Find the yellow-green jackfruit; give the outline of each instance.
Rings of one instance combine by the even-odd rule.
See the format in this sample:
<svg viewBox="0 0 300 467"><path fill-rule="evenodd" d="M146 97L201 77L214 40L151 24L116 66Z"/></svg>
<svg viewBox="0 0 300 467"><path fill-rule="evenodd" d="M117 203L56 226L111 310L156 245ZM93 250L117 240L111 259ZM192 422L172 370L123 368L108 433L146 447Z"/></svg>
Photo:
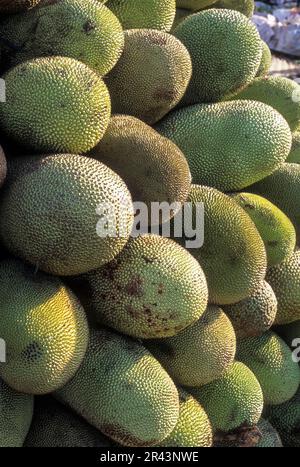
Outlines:
<svg viewBox="0 0 300 467"><path fill-rule="evenodd" d="M263 408L263 397L262 390L258 381L250 369L240 362L235 362L222 377L200 388L194 388L189 390L200 403L209 417L214 431L228 432L244 426L252 426L256 425L261 416Z"/></svg>
<svg viewBox="0 0 300 467"><path fill-rule="evenodd" d="M192 68L190 55L182 43L173 36L165 32L146 29L125 31L125 46L123 54L116 66L107 76L105 80L110 92L113 113L118 113L132 115L151 125L159 120L178 104L185 92L191 77Z"/></svg>
<svg viewBox="0 0 300 467"><path fill-rule="evenodd" d="M271 267L280 263L292 255L296 246L296 233L293 225L287 216L268 200L260 196L249 193L241 193L234 195L233 199L241 206L250 217L255 224L264 242L267 254L268 263L268 267Z"/></svg>
<svg viewBox="0 0 300 467"><path fill-rule="evenodd" d="M248 18L240 12L231 10L212 8L187 17L175 30L174 34L186 47L190 53L192 59L193 73L187 92L181 102L182 105L218 101L228 94L235 92L251 83L257 72L262 58L262 44L258 31Z"/></svg>
<svg viewBox="0 0 300 467"><path fill-rule="evenodd" d="M34 269L16 260L7 260L0 263L0 334L6 343L7 353L6 362L0 364L0 377L13 388L18 391L30 394L43 394L51 392L64 385L76 372L84 357L88 341L88 327L84 311L78 300L74 295L59 279L40 273L35 273ZM17 293L10 293L13 289Z"/></svg>
<svg viewBox="0 0 300 467"><path fill-rule="evenodd" d="M146 349L139 343L128 338L103 329L91 330L90 343L84 360L80 368L72 380L63 388L56 393L56 397L75 411L103 433L122 445L135 447L157 445L171 433L176 426L179 416L179 399L176 387L171 379L162 367Z"/></svg>
<svg viewBox="0 0 300 467"><path fill-rule="evenodd" d="M61 154L39 157L17 158L11 161L9 178L1 198L0 209L3 221L0 226L0 237L9 251L31 263L37 268L56 275L77 275L99 267L110 261L123 249L130 235L133 223L133 208L130 194L123 180L104 164L83 156Z"/></svg>
<svg viewBox="0 0 300 467"><path fill-rule="evenodd" d="M278 112L265 104L252 101L234 101L214 104L201 104L188 107L172 112L156 125L156 129L164 136L172 140L184 153L189 163L194 183L210 186L223 191L238 191L269 175L280 166L287 158L291 149L292 137L288 124Z"/></svg>
<svg viewBox="0 0 300 467"><path fill-rule="evenodd" d="M236 349L236 337L231 323L223 311L219 308L215 306L209 306L200 319L194 324L188 327L175 336L170 338L151 341L147 345L148 348L159 361L177 383L181 385L198 387L208 383L218 378L227 370L234 360Z"/></svg>
<svg viewBox="0 0 300 467"><path fill-rule="evenodd" d="M170 31L175 17L176 7L176 0L144 0L140 1L132 0L108 0L106 4L109 9L118 17L124 29L137 29L141 28L154 29L166 31Z"/></svg>
<svg viewBox="0 0 300 467"><path fill-rule="evenodd" d="M268 331L261 336L242 339L238 340L237 351L237 358L250 368L253 372L261 385L264 397L265 404L280 404L292 398L298 389L300 382L300 370L298 365L292 358L292 352L282 339L272 331Z"/></svg>
<svg viewBox="0 0 300 467"><path fill-rule="evenodd" d="M272 405L267 407L266 414L267 419L271 422L278 432L280 436L283 443L284 447L300 447L300 437L299 433L300 429L300 390L299 388L294 397L288 401L280 405Z"/></svg>
<svg viewBox="0 0 300 467"><path fill-rule="evenodd" d="M270 49L266 42L262 41L262 45L263 49L261 62L257 73L256 77L266 77L268 74L270 70L272 62L272 54Z"/></svg>
<svg viewBox="0 0 300 467"><path fill-rule="evenodd" d="M277 300L273 290L269 284L264 280L259 287L248 297L234 305L224 306L224 310L230 319L234 328L237 337L242 338L260 335L267 331L275 322L277 311Z"/></svg>
<svg viewBox="0 0 300 467"><path fill-rule="evenodd" d="M111 11L97 0L60 0L49 4L41 8L37 8L24 13L6 18L0 22L0 34L3 52L6 56L7 66L11 67L27 60L44 56L56 55L74 58L84 63L103 76L111 70L121 56L124 45L124 34L120 23Z"/></svg>
<svg viewBox="0 0 300 467"><path fill-rule="evenodd" d="M293 134L292 147L291 151L287 160L287 162L300 164L300 131L299 133L295 133Z"/></svg>
<svg viewBox="0 0 300 467"><path fill-rule="evenodd" d="M175 242L169 239L155 235L142 235L136 238L131 238L121 253L112 261L102 268L92 271L78 281L83 280L83 303L99 323L113 328L122 333L138 338L151 339L172 336L196 321L205 311L207 304L208 294L205 276L199 264L191 254ZM85 296L85 290L88 290L88 297Z"/></svg>
<svg viewBox="0 0 300 467"><path fill-rule="evenodd" d="M33 396L20 393L17 392L11 388L1 379L0 380L0 448L13 447L22 447L31 423L33 412Z"/></svg>

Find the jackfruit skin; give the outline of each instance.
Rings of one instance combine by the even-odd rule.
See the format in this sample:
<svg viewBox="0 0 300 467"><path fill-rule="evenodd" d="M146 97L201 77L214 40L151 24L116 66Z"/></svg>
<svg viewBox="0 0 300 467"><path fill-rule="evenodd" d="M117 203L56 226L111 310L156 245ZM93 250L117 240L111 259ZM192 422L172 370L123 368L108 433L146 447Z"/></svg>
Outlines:
<svg viewBox="0 0 300 467"><path fill-rule="evenodd" d="M125 30L132 29L139 29L143 28L160 30L165 31L170 31L175 17L176 9L176 0L143 0L142 5L134 0L108 0L106 6L117 16Z"/></svg>
<svg viewBox="0 0 300 467"><path fill-rule="evenodd" d="M35 157L22 157L11 160L8 179L0 201L0 212L5 218L0 226L0 237L9 251L32 264L38 269L56 275L64 276L81 274L101 266L110 261L123 249L130 235L133 223L133 208L130 194L123 180L109 168L99 162L83 156L64 154ZM97 233L97 227L107 206L110 210L108 221L110 226L116 225L115 232L107 232L107 237Z"/></svg>
<svg viewBox="0 0 300 467"><path fill-rule="evenodd" d="M292 137L288 124L280 114L270 107L264 104L252 101L233 101L214 104L200 104L177 110L168 115L156 125L156 129L164 136L172 140L184 153L189 163L194 183L213 187L223 191L238 191L268 176L284 163L291 151Z"/></svg>
<svg viewBox="0 0 300 467"><path fill-rule="evenodd" d="M243 14L248 18L251 18L253 15L255 7L255 3L254 0L218 0L213 6L213 8L217 8L235 10Z"/></svg>
<svg viewBox="0 0 300 467"><path fill-rule="evenodd" d="M176 0L177 7L180 8L185 8L191 10L196 11L211 5L217 1L215 0Z"/></svg>
<svg viewBox="0 0 300 467"><path fill-rule="evenodd" d="M277 300L273 290L269 284L264 280L252 295L233 305L224 306L224 310L233 325L237 338L241 339L242 338L261 335L271 328L275 321L277 312Z"/></svg>
<svg viewBox="0 0 300 467"><path fill-rule="evenodd" d="M182 106L200 103L217 102L227 95L237 91L251 83L257 72L262 58L262 46L259 33L249 19L239 12L232 10L212 8L192 15L179 24L173 33L186 47L191 55L193 71L192 78L186 93L180 104Z"/></svg>
<svg viewBox="0 0 300 467"><path fill-rule="evenodd" d="M4 381L0 379L0 404L1 408L0 415L0 448L11 447L22 447L31 423L33 414L33 396L19 393L10 388Z"/></svg>
<svg viewBox="0 0 300 467"><path fill-rule="evenodd" d="M5 180L7 173L7 164L5 155L3 150L1 146L0 147L0 187L2 186Z"/></svg>
<svg viewBox="0 0 300 467"><path fill-rule="evenodd" d="M300 95L300 87L298 83L293 80L279 76L268 76L266 77L258 78L254 79L250 85L235 95L232 99L239 100L248 100L259 101L272 107L280 113L285 118L289 125L292 132L296 131L300 129L300 100L295 97Z"/></svg>
<svg viewBox="0 0 300 467"><path fill-rule="evenodd" d="M18 65L3 75L6 83L6 102L0 104L0 129L9 137L24 147L39 152L72 152L76 153L86 152L96 145L106 131L110 119L111 107L109 93L102 79L93 71L82 63L71 58L63 57L49 57L45 58L38 58Z"/></svg>
<svg viewBox="0 0 300 467"><path fill-rule="evenodd" d="M294 397L288 401L280 405L271 405L267 407L265 417L268 419L278 432L282 441L284 447L300 447L300 438L299 434L300 424L300 390L299 388Z"/></svg>
<svg viewBox="0 0 300 467"><path fill-rule="evenodd" d="M191 176L188 164L185 157L176 145L143 122L134 117L122 115L117 115L112 117L107 131L104 137L96 147L88 155L104 163L118 174L125 182L128 187L134 201L146 203L150 215L152 202L159 202L178 203L178 208L173 210L173 215L180 209L180 205L186 201L191 187ZM159 223L153 217L151 223ZM170 219L162 217L161 221L166 221Z"/></svg>
<svg viewBox="0 0 300 467"><path fill-rule="evenodd" d="M177 105L184 95L190 80L192 72L191 58L183 44L170 34L160 31L145 29L125 30L125 45L123 54L116 66L107 76L105 80L110 92L113 113L132 115L151 125L158 121Z"/></svg>
<svg viewBox="0 0 300 467"><path fill-rule="evenodd" d="M256 447L263 448L278 448L283 447L282 442L278 433L274 427L273 427L269 421L262 418L258 423L258 427L261 433L262 437Z"/></svg>
<svg viewBox="0 0 300 467"><path fill-rule="evenodd" d="M266 198L273 203L286 214L293 224L296 230L297 238L297 244L299 244L300 238L300 218L299 214L300 206L300 168L299 164L289 163L284 163L271 175L255 184L247 189L250 191Z"/></svg>
<svg viewBox="0 0 300 467"><path fill-rule="evenodd" d="M250 369L240 362L235 362L222 377L200 388L194 388L189 390L204 409L208 416L212 425L214 432L228 432L243 427L250 427L256 425L261 416L263 408L263 394L259 383Z"/></svg>
<svg viewBox="0 0 300 467"><path fill-rule="evenodd" d="M300 132L298 133L294 133L293 136L292 143L292 147L291 151L287 160L287 162L291 163L295 163L300 164Z"/></svg>
<svg viewBox="0 0 300 467"><path fill-rule="evenodd" d="M296 246L296 232L294 227L288 217L273 204L263 197L249 193L240 193L233 196L233 198L245 211L250 217L256 226L264 242L267 254L268 266L269 268L279 264L293 254Z"/></svg>
<svg viewBox="0 0 300 467"><path fill-rule="evenodd" d="M270 283L274 291L278 301L278 305L277 314L275 322L278 325L291 323L300 319L300 250L297 250L294 254L279 265L269 269L267 272L266 280Z"/></svg>
<svg viewBox="0 0 300 467"><path fill-rule="evenodd" d="M232 364L235 358L236 346L236 337L232 324L225 314L219 307L213 306L208 306L208 308L198 321L179 333L175 336L170 338L151 341L146 345L152 353L160 362L176 383L185 386L199 387L209 383L214 380L219 378Z"/></svg>
<svg viewBox="0 0 300 467"><path fill-rule="evenodd" d="M33 268L26 265L17 260L5 260L0 263L0 301L1 305L0 318L0 329L1 337L6 342L7 354L6 362L0 365L0 376L8 385L17 391L29 394L44 394L52 392L65 384L75 373L79 367L85 354L88 342L88 327L84 310L75 295L57 278L40 273L35 273ZM18 294L12 294L11 290L16 290Z"/></svg>
<svg viewBox="0 0 300 467"><path fill-rule="evenodd" d="M266 254L263 242L255 226L247 214L228 196L212 188L201 186L193 185L188 200L191 204L192 215L196 216L196 203L203 203L204 211L204 222L205 234L204 245L199 248L191 248L190 252L200 263L208 282L209 298L209 303L220 305L232 304L241 301L255 291L265 277L266 269ZM180 242L186 242L183 231L182 238L177 240Z"/></svg>
<svg viewBox="0 0 300 467"><path fill-rule="evenodd" d="M6 18L0 22L0 35L3 42L2 51L6 57L8 68L32 59L51 55L69 57L83 62L103 77L111 70L120 58L124 47L124 37L123 30L119 21L111 11L97 0L62 0L33 10Z"/></svg>
<svg viewBox="0 0 300 467"><path fill-rule="evenodd" d="M48 396L36 398L32 423L23 447L37 447L42 448L46 447L50 448L61 447L111 447L113 444L97 430L60 403L53 398Z"/></svg>
<svg viewBox="0 0 300 467"><path fill-rule="evenodd" d="M267 76L270 70L272 62L272 54L270 49L266 42L262 41L262 47L263 47L261 63L256 76L257 78L261 77L262 78Z"/></svg>
<svg viewBox="0 0 300 467"><path fill-rule="evenodd" d="M7 13L14 13L20 11L24 11L32 8L36 6L40 3L40 0L0 0L0 12Z"/></svg>
<svg viewBox="0 0 300 467"><path fill-rule="evenodd" d="M100 324L108 326L118 331L133 337L147 339L160 338L174 335L193 323L204 313L207 305L208 294L205 276L199 264L192 255L174 241L157 235L142 235L136 238L131 238L120 254L112 261L102 268L90 272L78 280L83 280L83 289L88 291L88 298L82 300L86 308L96 320Z"/></svg>
<svg viewBox="0 0 300 467"><path fill-rule="evenodd" d="M201 406L192 396L182 389L179 389L179 419L173 431L158 447L205 447L207 448L212 446L212 430L210 422L204 410Z"/></svg>
<svg viewBox="0 0 300 467"><path fill-rule="evenodd" d="M59 400L74 410L104 434L122 445L134 447L157 445L171 433L175 427L179 417L179 398L177 389L172 380L161 366L147 350L138 342L124 336L119 335L104 329L92 329L88 348L85 359L73 379L55 394Z"/></svg>
<svg viewBox="0 0 300 467"><path fill-rule="evenodd" d="M262 388L265 404L272 405L280 404L292 398L298 389L300 382L300 369L297 363L292 360L292 352L282 339L272 331L268 331L261 336L238 340L237 349L237 359L241 361L250 368L258 380Z"/></svg>

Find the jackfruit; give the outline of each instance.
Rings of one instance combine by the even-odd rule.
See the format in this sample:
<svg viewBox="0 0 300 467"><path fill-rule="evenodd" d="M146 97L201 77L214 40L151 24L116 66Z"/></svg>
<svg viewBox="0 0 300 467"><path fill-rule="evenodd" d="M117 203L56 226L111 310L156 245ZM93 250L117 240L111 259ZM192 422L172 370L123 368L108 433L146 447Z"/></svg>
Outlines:
<svg viewBox="0 0 300 467"><path fill-rule="evenodd" d="M196 103L213 102L218 101L228 94L235 92L251 83L257 72L262 58L262 46L260 36L253 23L241 13L233 10L212 8L187 17L175 30L174 34L186 47L191 54L193 69L192 77L187 91L180 105L188 105Z"/></svg>
<svg viewBox="0 0 300 467"><path fill-rule="evenodd" d="M274 405L283 403L293 397L299 387L300 381L300 369L297 363L292 360L292 352L282 339L272 331L268 331L260 337L251 337L238 340L237 351L237 359L241 361L250 368L258 380L262 388L265 404L270 404Z"/></svg>
<svg viewBox="0 0 300 467"><path fill-rule="evenodd" d="M11 160L10 175L0 201L0 210L2 217L0 228L0 237L8 250L46 272L57 275L77 275L96 268L112 260L123 248L127 242L133 225L133 209L130 193L121 178L107 167L99 162L83 156L63 154L37 157L25 157Z"/></svg>
<svg viewBox="0 0 300 467"><path fill-rule="evenodd" d="M166 31L170 31L175 17L176 7L176 0L143 0L142 4L141 4L135 0L107 0L107 6L119 19L122 24L124 29L137 29L141 28L154 29Z"/></svg>
<svg viewBox="0 0 300 467"><path fill-rule="evenodd" d="M272 54L270 49L266 42L262 41L262 45L263 49L261 62L256 77L266 77L268 74L270 70L272 62Z"/></svg>
<svg viewBox="0 0 300 467"><path fill-rule="evenodd" d="M252 426L256 425L261 416L263 408L263 396L261 388L256 378L250 369L240 362L235 362L222 377L200 388L189 389L202 406L207 414L211 422L214 431L228 432L244 426Z"/></svg>
<svg viewBox="0 0 300 467"><path fill-rule="evenodd" d="M39 152L86 152L96 145L106 131L110 117L110 99L108 91L102 79L84 64L73 59L64 57L47 57L25 62L9 70L3 77L6 84L6 101L0 104L0 129L8 136L23 146Z"/></svg>
<svg viewBox="0 0 300 467"><path fill-rule="evenodd" d="M300 164L286 163L280 166L274 173L249 188L251 192L258 194L266 198L273 203L286 214L293 224L296 229L297 239L298 244L300 240L300 214L299 216L300 208Z"/></svg>
<svg viewBox="0 0 300 467"><path fill-rule="evenodd" d="M282 324L286 324L300 319L300 250L297 250L293 255L280 264L269 269L267 273L266 279L272 287L278 300L278 306L276 319L275 323L279 325Z"/></svg>
<svg viewBox="0 0 300 467"><path fill-rule="evenodd" d="M300 96L300 86L296 81L280 76L258 77L246 88L241 91L231 98L233 100L248 100L259 101L272 107L280 113L285 118L293 132L300 129L300 99L296 98Z"/></svg>
<svg viewBox="0 0 300 467"><path fill-rule="evenodd" d="M69 289L65 287L59 279L40 273L35 273L32 268L16 260L8 260L0 262L0 337L5 341L7 350L7 358L5 363L0 363L0 376L7 384L17 391L32 394L46 394L62 386L75 374L83 359L88 344L88 327L84 311L78 300Z"/></svg>
<svg viewBox="0 0 300 467"><path fill-rule="evenodd" d="M19 393L10 388L4 381L0 379L0 444L0 448L11 447L22 447L31 423L33 412L33 396Z"/></svg>
<svg viewBox="0 0 300 467"><path fill-rule="evenodd" d="M215 0L176 0L177 7L180 8L185 8L187 9L196 11L211 5L217 1Z"/></svg>
<svg viewBox="0 0 300 467"><path fill-rule="evenodd" d="M198 387L209 383L218 378L230 367L234 360L236 349L236 337L231 323L223 311L219 308L215 306L209 306L203 315L197 322L175 336L170 338L151 341L146 345L152 353L160 362L166 370L177 383L181 385Z"/></svg>
<svg viewBox="0 0 300 467"><path fill-rule="evenodd" d="M176 387L171 379L162 367L154 358L140 343L128 338L103 329L91 330L89 347L84 360L76 375L66 386L55 393L57 398L75 411L103 433L122 445L135 447L157 445L171 433L175 427L179 417L179 399Z"/></svg>
<svg viewBox="0 0 300 467"><path fill-rule="evenodd" d="M5 180L7 173L7 165L5 155L3 150L1 146L0 147L0 187L2 186Z"/></svg>
<svg viewBox="0 0 300 467"><path fill-rule="evenodd" d="M169 140L163 137L148 125L134 117L118 115L112 117L107 131L104 137L96 147L88 155L102 162L116 172L126 183L134 201L146 203L150 215L152 203L168 202L169 204L178 203L178 207L173 209L173 215L180 209L180 205L186 201L191 187L191 177L189 167L185 157L176 145ZM161 215L161 222L169 221L170 211L165 216ZM152 223L157 223L153 212Z"/></svg>
<svg viewBox="0 0 300 467"><path fill-rule="evenodd" d="M300 390L299 388L294 397L288 401L280 405L274 405L267 407L266 414L267 419L269 420L279 433L280 436L283 443L284 447L300 447L300 437L299 433L300 427Z"/></svg>
<svg viewBox="0 0 300 467"><path fill-rule="evenodd" d="M172 240L156 235L142 235L136 238L131 238L124 249L115 259L102 268L90 272L79 280L78 288L88 291L88 297L83 296L82 301L91 314L99 323L113 328L120 332L134 337L147 339L160 338L174 335L196 321L206 310L208 295L206 280L199 263L184 249Z"/></svg>
<svg viewBox="0 0 300 467"><path fill-rule="evenodd" d="M197 223L197 209L198 203L203 203L205 236L204 245L198 248L194 245L190 250L191 254L199 261L203 269L208 283L209 295L209 302L221 305L236 303L245 298L255 291L265 277L266 269L266 254L263 242L254 224L249 217L230 197L211 188L193 185L188 200L191 204L192 215ZM185 242L187 238L184 231L179 242ZM197 228L199 236L199 225Z"/></svg>
<svg viewBox="0 0 300 467"><path fill-rule="evenodd" d="M124 34L120 23L111 11L97 0L63 0L52 2L42 8L37 8L24 13L6 18L0 22L0 34L2 46L2 51L5 55L8 68L28 60L49 55L70 57L84 63L102 76L108 73L118 61L124 48Z"/></svg>
<svg viewBox="0 0 300 467"><path fill-rule="evenodd" d="M256 446L256 447L265 448L271 448L269 447L276 448L283 447L282 442L278 433L268 420L261 418L261 420L259 421L257 426L261 433L261 439L257 445Z"/></svg>
<svg viewBox="0 0 300 467"><path fill-rule="evenodd" d="M223 191L238 191L266 177L276 170L287 158L291 150L292 136L288 124L280 114L270 107L264 104L252 101L234 101L221 103L196 105L177 110L168 115L156 125L156 129L164 136L172 140L184 153L189 163L194 183L210 186Z"/></svg>
<svg viewBox="0 0 300 467"><path fill-rule="evenodd" d="M131 30L125 32L125 46L123 54L116 66L107 76L105 80L111 94L112 109L114 113L121 113L135 116L151 125L155 123L176 106L183 96L190 80L192 71L191 58L183 44L171 35L160 31L145 29Z"/></svg>
<svg viewBox="0 0 300 467"><path fill-rule="evenodd" d="M212 430L210 422L204 410L198 402L189 394L180 388L179 393L179 419L173 431L159 446L162 447L212 447Z"/></svg>
<svg viewBox="0 0 300 467"><path fill-rule="evenodd" d="M97 430L53 398L48 396L36 398L35 402L34 415L32 423L24 444L25 447L49 447L53 448L58 447L109 447L113 444Z"/></svg>
<svg viewBox="0 0 300 467"><path fill-rule="evenodd" d="M255 224L264 242L267 254L268 266L269 267L275 266L292 255L296 246L296 234L295 229L288 217L273 204L263 197L249 193L241 193L234 195L233 199L241 206L250 217Z"/></svg>
<svg viewBox="0 0 300 467"><path fill-rule="evenodd" d="M213 6L213 8L217 8L235 10L245 15L246 17L251 18L254 12L255 6L255 4L254 0L218 0Z"/></svg>
<svg viewBox="0 0 300 467"><path fill-rule="evenodd" d="M291 151L287 160L287 162L300 164L300 131L299 133L295 133L293 134L292 147Z"/></svg>
<svg viewBox="0 0 300 467"><path fill-rule="evenodd" d="M36 6L40 3L40 0L0 0L0 12L9 13L14 13L20 11L24 11L32 8Z"/></svg>
<svg viewBox="0 0 300 467"><path fill-rule="evenodd" d="M237 338L242 338L260 335L267 331L274 323L277 311L277 300L273 290L267 282L263 281L259 287L248 297L236 304L223 307L234 328Z"/></svg>

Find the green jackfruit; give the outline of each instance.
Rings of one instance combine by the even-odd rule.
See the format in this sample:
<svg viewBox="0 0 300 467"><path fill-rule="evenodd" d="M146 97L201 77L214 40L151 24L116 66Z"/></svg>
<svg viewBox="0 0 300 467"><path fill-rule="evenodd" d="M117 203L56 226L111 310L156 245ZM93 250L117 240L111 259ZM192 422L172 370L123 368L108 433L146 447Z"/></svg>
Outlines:
<svg viewBox="0 0 300 467"><path fill-rule="evenodd" d="M179 393L179 419L173 431L160 445L160 447L212 447L212 430L210 422L204 410L198 402L189 394L180 388Z"/></svg>
<svg viewBox="0 0 300 467"><path fill-rule="evenodd" d="M277 300L273 290L267 282L263 281L253 294L238 303L233 305L225 306L224 310L232 322L237 338L242 338L260 335L267 331L275 322L277 311Z"/></svg>
<svg viewBox="0 0 300 467"><path fill-rule="evenodd" d="M0 378L0 448L11 447L22 447L31 423L33 412L33 396L28 395L16 392L11 388L2 380Z"/></svg>
<svg viewBox="0 0 300 467"><path fill-rule="evenodd" d="M218 0L213 6L213 8L217 8L235 10L243 14L249 18L251 18L254 12L255 7L255 3L254 0Z"/></svg>
<svg viewBox="0 0 300 467"><path fill-rule="evenodd" d="M285 118L293 132L300 129L300 86L294 81L285 77L275 76L257 78L246 88L230 99L239 100L248 100L259 101L272 107L280 113Z"/></svg>
<svg viewBox="0 0 300 467"><path fill-rule="evenodd" d="M125 29L140 29L138 28L154 29L166 31L170 31L175 17L176 7L176 0L141 0L143 1L142 5L135 0L108 0L106 5L119 19Z"/></svg>
<svg viewBox="0 0 300 467"><path fill-rule="evenodd" d="M297 237L297 242L299 245L300 237L300 165L293 163L284 163L274 173L250 187L249 190L266 198L273 203L285 213L292 222L296 229Z"/></svg>
<svg viewBox="0 0 300 467"><path fill-rule="evenodd" d="M38 5L39 4L41 0L0 0L0 12L9 13L14 13L20 11L24 11L32 8Z"/></svg>
<svg viewBox="0 0 300 467"><path fill-rule="evenodd" d="M202 406L207 414L211 422L214 431L228 432L243 426L252 426L256 425L261 416L263 408L263 396L261 388L256 378L250 369L240 362L235 362L222 377L200 388L189 389Z"/></svg>
<svg viewBox="0 0 300 467"><path fill-rule="evenodd" d="M177 7L180 8L185 8L187 9L196 11L211 5L217 1L215 0L176 0Z"/></svg>
<svg viewBox="0 0 300 467"><path fill-rule="evenodd" d="M300 131L299 133L295 133L293 134L292 147L291 151L287 160L287 162L300 164Z"/></svg>
<svg viewBox="0 0 300 467"><path fill-rule="evenodd" d="M237 347L237 358L250 368L253 372L258 380L262 388L265 404L280 404L292 398L298 389L300 382L300 370L298 364L292 360L292 352L282 339L272 331L268 331L260 337L251 337L239 340Z"/></svg>
<svg viewBox="0 0 300 467"><path fill-rule="evenodd" d="M262 46L260 37L253 23L241 13L231 10L213 8L190 16L180 23L173 33L186 47L190 53L192 59L193 73L188 89L181 103L183 105L218 101L228 94L235 92L251 83L257 72L262 58Z"/></svg>
<svg viewBox="0 0 300 467"><path fill-rule="evenodd" d="M108 73L114 66L122 54L124 43L124 36L122 28L118 20L112 12L97 0L62 0L33 10L6 18L0 22L0 35L3 46L1 51L6 55L7 66L11 67L28 60L44 56L55 55L70 57L83 62L102 76Z"/></svg>
<svg viewBox="0 0 300 467"><path fill-rule="evenodd" d="M101 78L84 64L73 59L64 57L48 57L25 62L9 70L4 76L6 87L6 101L0 105L0 128L8 136L23 146L39 152L86 152L96 145L106 131L110 117L110 98L106 87Z"/></svg>
<svg viewBox="0 0 300 467"><path fill-rule="evenodd" d="M256 446L256 447L265 448L271 448L269 447L277 448L282 447L282 442L278 433L274 427L273 427L269 421L262 418L259 422L257 426L261 433L261 439L257 445Z"/></svg>
<svg viewBox="0 0 300 467"><path fill-rule="evenodd" d="M197 322L175 336L170 338L151 341L147 345L149 349L176 382L181 385L198 387L208 383L218 378L227 370L234 360L236 349L236 337L231 323L223 311L219 308L215 306L209 306L203 315Z"/></svg>
<svg viewBox="0 0 300 467"><path fill-rule="evenodd" d="M194 259L192 255L172 240L156 235L142 235L136 238L131 238L121 253L111 262L104 267L90 272L83 278L79 278L79 282L83 281L83 291L88 290L88 297L82 296L83 303L99 323L113 328L120 332L134 337L147 339L160 338L174 335L196 321L206 310L208 295L206 280L199 263Z"/></svg>
<svg viewBox="0 0 300 467"><path fill-rule="evenodd" d="M63 388L56 393L56 397L75 411L103 433L122 445L135 447L157 445L171 433L175 427L179 417L179 400L177 390L173 382L161 366L147 350L139 343L128 338L103 329L91 330L90 343L84 360L80 368L72 380Z"/></svg>
<svg viewBox="0 0 300 467"><path fill-rule="evenodd" d="M297 250L293 255L280 264L269 269L267 273L266 279L272 287L278 300L278 306L275 324L286 324L300 319L300 250Z"/></svg>
<svg viewBox="0 0 300 467"><path fill-rule="evenodd" d="M5 363L0 363L0 376L8 384L17 391L32 394L46 394L62 386L75 374L83 359L88 344L88 327L84 311L78 300L69 289L65 287L59 279L40 273L35 273L34 269L16 260L8 260L0 262L0 334L6 343L7 349L7 358ZM17 293L10 293L14 289Z"/></svg>
<svg viewBox="0 0 300 467"><path fill-rule="evenodd" d="M172 140L184 153L189 163L194 183L210 186L223 191L238 191L271 174L286 160L291 149L292 137L288 124L279 113L267 105L252 101L234 101L225 103L194 105L175 111L165 117L155 128L163 135Z"/></svg>
<svg viewBox="0 0 300 467"><path fill-rule="evenodd" d="M267 418L277 430L280 436L283 443L284 447L300 447L300 437L299 433L300 429L300 387L297 392L293 398L286 402L280 405L275 405L267 407L266 416Z"/></svg>
<svg viewBox="0 0 300 467"><path fill-rule="evenodd" d="M0 187L2 186L5 180L7 172L7 165L5 155L3 150L1 146L0 147Z"/></svg>
<svg viewBox="0 0 300 467"><path fill-rule="evenodd" d="M266 269L266 254L263 242L254 224L246 213L228 196L212 188L193 185L188 200L191 204L192 213L196 221L197 203L203 203L204 210L205 244L199 248L194 247L190 249L191 254L199 261L203 269L208 283L209 295L209 302L221 305L236 303L245 298L255 291L265 277ZM181 242L187 240L182 232L183 238L177 241Z"/></svg>
<svg viewBox="0 0 300 467"><path fill-rule="evenodd" d="M125 48L122 56L114 69L108 75L105 80L111 94L111 98L113 113L121 113L135 116L151 125L159 120L178 104L185 92L191 77L192 69L190 56L184 45L173 36L164 32L146 29L130 30L125 32Z"/></svg>
<svg viewBox="0 0 300 467"><path fill-rule="evenodd" d="M113 444L96 429L70 410L53 398L48 396L40 397L35 399L34 415L32 423L24 444L25 447L49 447L53 448L58 447L109 447Z"/></svg>
<svg viewBox="0 0 300 467"><path fill-rule="evenodd" d="M263 49L261 62L256 77L266 77L268 74L270 70L272 62L272 54L270 49L268 45L263 41L262 40L262 45Z"/></svg>
<svg viewBox="0 0 300 467"><path fill-rule="evenodd" d="M91 151L89 155L102 162L116 172L125 182L129 189L134 201L146 203L150 215L152 202L159 202L178 203L178 207L173 209L173 215L180 209L180 205L187 200L191 185L191 177L189 167L184 155L174 143L163 137L148 125L134 117L118 115L112 117L107 131L104 137L96 147ZM168 221L170 212L167 218L162 217L161 221ZM152 224L156 223L153 215Z"/></svg>
<svg viewBox="0 0 300 467"><path fill-rule="evenodd" d="M288 217L273 204L263 197L249 193L238 193L233 198L245 211L250 217L255 224L264 242L267 254L268 263L268 267L271 267L280 263L292 255L296 246L296 234L295 229Z"/></svg>

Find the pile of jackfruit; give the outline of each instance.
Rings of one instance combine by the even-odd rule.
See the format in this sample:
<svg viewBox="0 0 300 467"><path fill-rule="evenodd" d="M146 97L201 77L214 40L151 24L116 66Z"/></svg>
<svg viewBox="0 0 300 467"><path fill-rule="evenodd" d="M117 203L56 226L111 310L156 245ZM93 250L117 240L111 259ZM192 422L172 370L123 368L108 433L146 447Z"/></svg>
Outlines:
<svg viewBox="0 0 300 467"><path fill-rule="evenodd" d="M300 447L300 243L300 86L294 80L268 76L272 55L251 20L254 8L252 0L11 0L0 1L0 447L107 447L112 446L151 447ZM170 206L153 215L154 206Z"/></svg>

